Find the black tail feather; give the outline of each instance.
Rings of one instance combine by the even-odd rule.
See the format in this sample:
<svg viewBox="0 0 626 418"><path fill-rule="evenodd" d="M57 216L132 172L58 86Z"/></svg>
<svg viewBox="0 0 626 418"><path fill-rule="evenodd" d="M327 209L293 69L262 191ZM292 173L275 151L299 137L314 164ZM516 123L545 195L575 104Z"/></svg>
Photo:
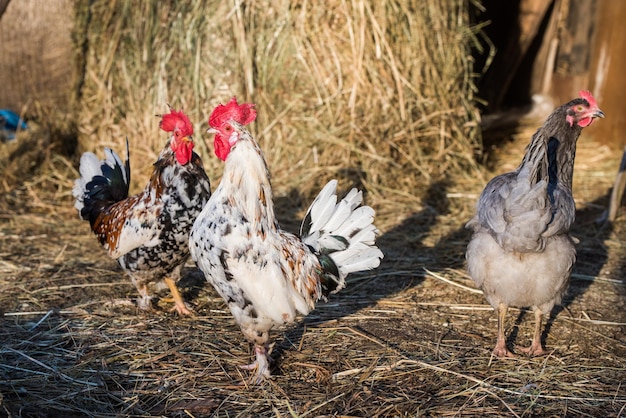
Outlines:
<svg viewBox="0 0 626 418"><path fill-rule="evenodd" d="M81 217L89 220L92 225L102 210L112 204L120 201L128 197L129 193L130 173L129 150L128 138L126 141L126 160L123 168L116 159L112 168L105 159L100 162L100 169L103 175L95 175L86 183L83 201L84 206L81 210ZM108 149L107 152L113 152Z"/></svg>
<svg viewBox="0 0 626 418"><path fill-rule="evenodd" d="M340 282L340 275L338 267L332 259L331 257L325 254L318 255L318 259L322 268L322 280L321 278L322 293L325 297L334 291L339 286Z"/></svg>

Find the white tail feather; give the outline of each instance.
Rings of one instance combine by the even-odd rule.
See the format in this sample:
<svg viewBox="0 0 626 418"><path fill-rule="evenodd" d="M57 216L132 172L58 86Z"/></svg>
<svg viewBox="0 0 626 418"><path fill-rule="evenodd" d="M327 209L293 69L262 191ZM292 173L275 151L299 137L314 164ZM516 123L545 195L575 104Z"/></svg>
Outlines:
<svg viewBox="0 0 626 418"><path fill-rule="evenodd" d="M340 202L335 208L331 219L326 222L323 229L336 231L340 234L339 229L348 218L352 216L354 218L352 214L355 210L362 202L362 193L356 189L352 189Z"/></svg>
<svg viewBox="0 0 626 418"><path fill-rule="evenodd" d="M96 175L101 175L102 173L100 160L98 158L95 154L90 152L86 152L81 156L79 169L82 179L89 181Z"/></svg>
<svg viewBox="0 0 626 418"><path fill-rule="evenodd" d="M96 155L90 152L85 152L81 157L79 170L81 177L76 180L73 188L72 193L76 201L74 207L80 212L84 206L84 194L87 192L86 187L87 183L90 182L93 177L98 175L102 175L101 165L100 161Z"/></svg>
<svg viewBox="0 0 626 418"><path fill-rule="evenodd" d="M343 279L350 273L374 269L380 265L380 261L383 256L382 252L376 247L370 246L364 243L357 243L350 246L350 251L342 251L331 255L331 257L338 266L341 278Z"/></svg>
<svg viewBox="0 0 626 418"><path fill-rule="evenodd" d="M311 217L311 231L318 231L328 222L335 209L337 197L336 192L337 180L331 180L320 192L310 207L309 210Z"/></svg>
<svg viewBox="0 0 626 418"><path fill-rule="evenodd" d="M356 189L352 189L338 204L336 194L337 180L331 180L322 190L312 204L308 211L300 231L307 231L302 240L319 254L327 253L338 268L340 283L336 290L343 287L345 278L349 273L372 269L378 267L383 256L382 251L376 247L375 242L377 231L373 223L375 212L370 206L360 206L362 202L362 193Z"/></svg>

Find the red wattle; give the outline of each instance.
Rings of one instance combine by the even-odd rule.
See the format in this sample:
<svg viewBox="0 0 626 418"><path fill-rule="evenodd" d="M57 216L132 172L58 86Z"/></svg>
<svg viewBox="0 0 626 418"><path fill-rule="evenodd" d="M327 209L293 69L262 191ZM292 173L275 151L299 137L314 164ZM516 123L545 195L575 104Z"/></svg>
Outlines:
<svg viewBox="0 0 626 418"><path fill-rule="evenodd" d="M230 145L228 142L223 140L223 136L217 132L214 139L214 151L217 157L224 161L225 161L230 151Z"/></svg>
<svg viewBox="0 0 626 418"><path fill-rule="evenodd" d="M179 164L186 165L191 160L193 151L194 143L190 141L176 144L172 143L172 149Z"/></svg>

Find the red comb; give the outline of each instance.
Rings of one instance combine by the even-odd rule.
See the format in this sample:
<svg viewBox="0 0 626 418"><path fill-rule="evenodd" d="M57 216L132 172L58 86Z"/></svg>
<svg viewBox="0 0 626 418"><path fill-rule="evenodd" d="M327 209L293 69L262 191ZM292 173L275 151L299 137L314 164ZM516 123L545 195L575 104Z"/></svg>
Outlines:
<svg viewBox="0 0 626 418"><path fill-rule="evenodd" d="M255 104L248 103L238 104L236 98L234 97L225 105L220 104L214 109L209 118L209 125L213 128L219 128L225 123L231 120L235 121L243 125L246 125L252 122L256 119L257 113L254 108Z"/></svg>
<svg viewBox="0 0 626 418"><path fill-rule="evenodd" d="M580 97L584 99L589 103L590 107L595 108L597 107L597 103L591 92L587 90L581 90L579 93Z"/></svg>
<svg viewBox="0 0 626 418"><path fill-rule="evenodd" d="M166 132L177 132L183 136L191 136L193 133L193 126L188 117L184 114L182 110L180 111L171 110L169 114L162 115L162 118L160 122L160 128Z"/></svg>

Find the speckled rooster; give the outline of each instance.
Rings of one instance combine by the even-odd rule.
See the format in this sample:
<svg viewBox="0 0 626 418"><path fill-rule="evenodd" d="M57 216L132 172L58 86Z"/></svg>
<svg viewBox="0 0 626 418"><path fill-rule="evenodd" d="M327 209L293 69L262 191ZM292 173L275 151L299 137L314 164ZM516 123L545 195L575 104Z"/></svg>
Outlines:
<svg viewBox="0 0 626 418"><path fill-rule="evenodd" d="M188 241L189 232L195 219L211 196L210 184L199 156L193 152L193 127L185 113L172 110L161 117L160 128L172 134L154 165L153 173L143 192L129 197L130 170L128 144L125 164L114 151L105 147L105 159L100 161L95 154L88 152L83 154L80 161L80 178L75 181L73 192L76 201L75 205L82 219L88 220L99 241L108 252L130 276L139 293L138 306L144 310L152 307L152 298L148 289L149 284L166 284L174 298L176 311L182 315L191 314L176 286L183 266L189 256Z"/></svg>
<svg viewBox="0 0 626 418"><path fill-rule="evenodd" d="M251 381L258 383L269 376L270 330L277 326L295 321L297 314L307 315L318 300L345 287L345 278L349 273L377 268L384 254L375 246L376 229L373 224L374 209L362 205L362 193L353 188L344 199L337 203L336 181L330 181L322 190L310 207L302 224L299 236L281 230L275 217L269 171L262 152L256 141L243 126L253 121L257 116L252 104L238 104L234 97L227 105L218 105L209 118L209 123L215 136L214 145L216 155L225 162L224 174L220 184L194 224L190 237L190 249L192 257L208 280L225 300L247 340L255 345L256 362L242 368L257 371Z"/></svg>

